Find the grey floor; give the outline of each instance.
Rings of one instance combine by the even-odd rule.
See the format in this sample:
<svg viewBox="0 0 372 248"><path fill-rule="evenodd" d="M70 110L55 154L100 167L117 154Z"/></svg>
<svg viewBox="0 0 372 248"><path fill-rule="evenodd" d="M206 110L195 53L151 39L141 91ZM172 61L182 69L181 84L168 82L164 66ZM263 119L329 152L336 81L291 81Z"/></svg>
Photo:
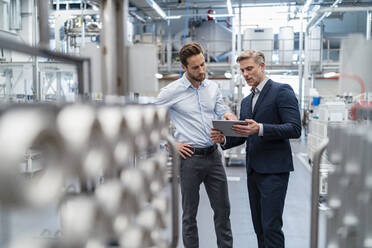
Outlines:
<svg viewBox="0 0 372 248"><path fill-rule="evenodd" d="M308 167L305 154L306 150L305 142L300 140L294 140L292 145L295 170L290 177L284 213L284 230L287 248L308 248L310 244L310 183L311 173ZM0 227L0 247L6 247L3 245L6 240L13 240L19 238L19 234L23 234L27 233L33 237L38 237L51 238L58 234L59 229L56 206L52 206L38 211L17 209L7 210L3 208L0 211L0 215L1 223L3 228ZM250 215L250 209L248 199L246 174L244 165L232 165L225 170L228 176L229 192L231 207L231 218L234 242L234 248L253 248L257 247L256 240ZM201 197L198 214L198 221L200 244L200 248L212 248L217 247L213 224L213 214L203 185L200 192ZM321 213L320 224L320 236L321 244L325 237L322 234L325 228L324 217L324 213ZM183 248L181 234L178 248ZM6 231L5 226L10 227ZM321 248L325 245L320 245Z"/></svg>
<svg viewBox="0 0 372 248"><path fill-rule="evenodd" d="M306 152L304 141L296 140L292 142L295 171L291 173L289 182L283 219L284 223L285 242L287 248L305 248L310 246L310 186L311 173L303 163L307 161L299 159L299 154ZM250 215L250 209L248 199L246 170L244 166L240 165L232 166L226 168L228 179L229 192L231 207L231 219L234 243L234 247L239 248L253 248L257 247L256 239ZM200 245L201 248L208 248L217 247L213 224L213 214L203 185L200 192L201 199L197 218L198 222ZM180 238L179 248L183 248L182 241Z"/></svg>

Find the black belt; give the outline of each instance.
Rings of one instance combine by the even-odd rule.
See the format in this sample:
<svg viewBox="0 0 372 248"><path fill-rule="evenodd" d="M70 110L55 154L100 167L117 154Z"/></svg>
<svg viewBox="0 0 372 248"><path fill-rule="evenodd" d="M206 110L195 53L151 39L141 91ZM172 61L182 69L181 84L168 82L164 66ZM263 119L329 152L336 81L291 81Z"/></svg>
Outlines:
<svg viewBox="0 0 372 248"><path fill-rule="evenodd" d="M194 155L207 155L212 153L217 149L217 145L215 144L212 146L211 146L203 148L193 148Z"/></svg>

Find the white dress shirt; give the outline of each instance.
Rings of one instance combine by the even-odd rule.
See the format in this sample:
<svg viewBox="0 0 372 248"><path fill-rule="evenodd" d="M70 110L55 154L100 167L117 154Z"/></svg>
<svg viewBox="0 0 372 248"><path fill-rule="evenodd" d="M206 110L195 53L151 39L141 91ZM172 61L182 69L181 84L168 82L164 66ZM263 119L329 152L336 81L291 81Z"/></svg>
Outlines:
<svg viewBox="0 0 372 248"><path fill-rule="evenodd" d="M266 77L265 78L261 83L257 85L257 86L253 91L253 87L251 90L253 94L252 105L252 113L253 113L255 105L259 97L260 93L266 84L269 79L270 78ZM262 123L258 123L259 125L259 130L258 134L259 136L263 136L263 125Z"/></svg>

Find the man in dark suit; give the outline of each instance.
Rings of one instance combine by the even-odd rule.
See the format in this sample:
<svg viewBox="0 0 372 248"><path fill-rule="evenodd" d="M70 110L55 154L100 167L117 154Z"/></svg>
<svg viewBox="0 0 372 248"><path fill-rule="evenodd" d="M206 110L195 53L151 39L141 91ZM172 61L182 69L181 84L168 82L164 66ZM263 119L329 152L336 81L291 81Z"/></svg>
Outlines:
<svg viewBox="0 0 372 248"><path fill-rule="evenodd" d="M299 138L301 134L301 123L298 102L292 89L289 85L274 82L265 75L265 58L263 52L252 50L246 50L237 59L242 73L247 83L251 88L252 93L242 100L241 107L240 120L245 120L246 125L234 125L233 130L244 137L226 137L219 131L212 128L211 139L216 143L221 143L223 149L228 149L246 142L246 162L249 198L254 229L257 236L259 248L278 248L285 247L284 235L282 231L283 222L282 217L288 182L289 172L293 170L292 155L289 138Z"/></svg>

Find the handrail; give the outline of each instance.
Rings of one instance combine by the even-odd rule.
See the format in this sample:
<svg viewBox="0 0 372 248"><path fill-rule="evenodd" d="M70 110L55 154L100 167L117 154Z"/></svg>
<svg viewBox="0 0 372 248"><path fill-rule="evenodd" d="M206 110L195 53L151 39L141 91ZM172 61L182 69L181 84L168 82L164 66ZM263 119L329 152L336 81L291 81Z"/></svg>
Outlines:
<svg viewBox="0 0 372 248"><path fill-rule="evenodd" d="M372 7L325 7L327 8L323 8L319 9L311 19L308 24L306 28L306 32L309 33L310 33L311 30L313 26L314 26L322 20L327 12L333 13L334 12L357 12L372 11Z"/></svg>
<svg viewBox="0 0 372 248"><path fill-rule="evenodd" d="M178 208L179 201L178 180L180 168L179 165L179 156L177 151L177 147L175 141L171 135L167 135L166 139L169 145L170 154L172 158L172 170L171 181L172 189L171 193L172 197L172 239L170 245L171 248L176 248L178 243L179 235L179 226L178 222L179 218L179 212Z"/></svg>
<svg viewBox="0 0 372 248"><path fill-rule="evenodd" d="M319 180L320 172L320 164L322 155L326 148L329 142L329 139L327 138L320 144L319 148L314 154L313 158L312 175L311 198L311 231L310 248L317 248L318 246L318 235L319 215L319 186L320 178Z"/></svg>
<svg viewBox="0 0 372 248"><path fill-rule="evenodd" d="M57 52L52 51L45 49L31 46L24 43L12 41L9 40L0 36L0 47L5 49L15 51L17 52L34 56L38 56L56 60L64 62L69 64L73 64L77 66L78 86L78 91L79 95L84 95L85 91L85 82L87 82L89 92L91 89L91 65L90 58L79 57Z"/></svg>

